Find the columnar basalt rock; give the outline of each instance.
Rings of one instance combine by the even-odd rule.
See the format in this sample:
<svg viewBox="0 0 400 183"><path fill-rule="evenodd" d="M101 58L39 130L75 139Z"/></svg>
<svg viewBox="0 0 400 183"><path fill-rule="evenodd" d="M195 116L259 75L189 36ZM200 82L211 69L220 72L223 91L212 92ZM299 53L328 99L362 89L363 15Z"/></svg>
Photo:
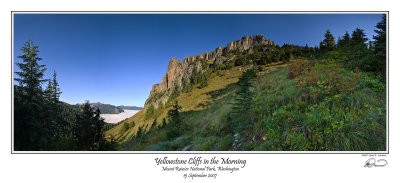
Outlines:
<svg viewBox="0 0 400 183"><path fill-rule="evenodd" d="M273 41L265 39L264 35L256 35L254 36L245 36L240 40L234 41L230 43L225 47L219 47L212 51L184 58L181 62L175 57L170 60L167 67L167 71L165 75L162 79L160 83L152 86L149 97L146 101L146 106L150 103L157 107L160 102L164 104L167 102L170 95L174 90L182 90L183 86L183 83L188 81L192 75L194 69L198 72L204 72L201 62L196 62L197 60L204 59L210 61L212 61L214 65L224 64L228 58L224 57L223 54L226 51L238 50L240 51L251 50L252 47L263 45L276 45Z"/></svg>

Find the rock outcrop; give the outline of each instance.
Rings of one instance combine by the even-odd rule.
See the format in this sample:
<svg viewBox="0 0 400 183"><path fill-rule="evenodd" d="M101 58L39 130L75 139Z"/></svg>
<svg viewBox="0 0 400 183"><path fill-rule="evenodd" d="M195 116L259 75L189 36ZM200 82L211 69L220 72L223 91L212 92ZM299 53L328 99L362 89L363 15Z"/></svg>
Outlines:
<svg viewBox="0 0 400 183"><path fill-rule="evenodd" d="M196 62L202 59L207 60L208 64L212 62L213 66L223 64L230 58L226 58L222 53L233 50L245 51L246 50L251 50L253 47L263 45L276 45L273 41L265 39L264 35L257 35L255 36L245 36L240 40L235 41L230 43L225 47L219 47L212 51L193 56L189 56L180 61L175 57L170 60L168 64L166 75L162 79L160 83L153 85L149 97L146 101L145 106L151 103L157 108L160 103L165 104L168 100L169 96L176 90L182 90L184 82L188 81L192 75L194 70L198 72L203 72L202 62Z"/></svg>

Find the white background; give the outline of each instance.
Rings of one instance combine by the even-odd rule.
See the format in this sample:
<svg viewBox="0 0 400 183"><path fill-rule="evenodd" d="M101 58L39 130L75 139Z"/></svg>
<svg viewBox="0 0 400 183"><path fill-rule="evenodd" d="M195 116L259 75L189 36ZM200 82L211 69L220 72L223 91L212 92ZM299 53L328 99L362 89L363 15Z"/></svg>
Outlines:
<svg viewBox="0 0 400 183"><path fill-rule="evenodd" d="M399 8L396 8L395 1L377 0L352 1L344 0L327 1L315 0L285 1L281 0L272 2L247 0L238 1L234 0L228 1L205 0L196 2L185 0L151 1L141 2L110 0L85 1L81 0L58 1L50 0L24 0L4 1L0 2L1 35L0 64L1 93L0 146L0 182L114 182L173 182L247 182L251 181L264 182L380 182L399 182L399 132L398 98L399 88L398 82L399 76L399 56L398 52L399 32ZM202 158L225 157L246 159L247 163L245 168L231 174L221 172L216 180L202 179L184 180L179 172L162 172L160 166L156 166L154 159L167 156L171 159L186 159L199 155L182 155L172 154L168 155L156 154L19 154L11 154L11 11L389 11L390 42L390 154L385 158L389 163L387 167L364 168L364 163L369 158L356 154L268 154L224 155L202 154Z"/></svg>

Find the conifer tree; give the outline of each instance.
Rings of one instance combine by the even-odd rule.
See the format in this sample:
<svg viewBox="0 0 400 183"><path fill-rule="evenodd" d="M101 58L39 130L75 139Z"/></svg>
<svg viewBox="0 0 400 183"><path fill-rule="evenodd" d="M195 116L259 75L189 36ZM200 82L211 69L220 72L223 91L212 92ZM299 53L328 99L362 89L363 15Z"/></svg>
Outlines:
<svg viewBox="0 0 400 183"><path fill-rule="evenodd" d="M348 50L347 54L350 60L350 62L348 65L350 69L355 69L353 68L358 67L361 69L365 71L373 71L376 67L373 63L372 52L368 48L368 46L366 42L368 40L363 30L358 28L356 28L352 33L350 41L350 46L347 48Z"/></svg>
<svg viewBox="0 0 400 183"><path fill-rule="evenodd" d="M48 84L44 92L44 98L46 101L46 113L48 114L49 120L49 124L48 126L53 136L56 138L61 135L63 134L62 124L61 124L63 120L61 114L60 115L61 112L59 103L59 99L61 92L56 78L57 76L56 71L54 71L53 76L53 78L48 79Z"/></svg>
<svg viewBox="0 0 400 183"><path fill-rule="evenodd" d="M140 138L143 134L143 127L141 126L139 126L136 134L136 138Z"/></svg>
<svg viewBox="0 0 400 183"><path fill-rule="evenodd" d="M172 109L168 111L169 130L167 131L167 135L169 139L171 139L176 137L180 135L182 131L182 122L180 118L179 112L182 108L182 107L178 105L178 101L175 101L175 102L172 107Z"/></svg>
<svg viewBox="0 0 400 183"><path fill-rule="evenodd" d="M146 120L153 116L155 111L155 109L153 105L154 104L150 104L150 105L146 110L144 117L144 120Z"/></svg>
<svg viewBox="0 0 400 183"><path fill-rule="evenodd" d="M352 33L351 41L350 41L352 46L356 46L361 45L366 47L367 45L365 44L368 39L367 39L365 34L363 30L358 28L356 28Z"/></svg>
<svg viewBox="0 0 400 183"><path fill-rule="evenodd" d="M254 124L254 118L252 108L252 102L254 94L254 93L250 91L250 88L252 84L251 80L252 81L256 76L256 72L254 69L250 69L243 73L243 74L239 80L239 84L240 88L238 92L237 91L237 96L235 104L233 108L234 113L233 117L234 117L232 122L236 132L244 136L248 136Z"/></svg>
<svg viewBox="0 0 400 183"><path fill-rule="evenodd" d="M172 107L173 107L172 109L168 111L168 117L169 121L180 122L179 112L182 108L183 107L179 106L178 101L176 100L173 105Z"/></svg>
<svg viewBox="0 0 400 183"><path fill-rule="evenodd" d="M53 86L52 93L53 91L52 96L53 103L57 103L59 102L60 94L62 93L59 87L59 85L57 79L57 74L55 70L54 69L53 77L52 88Z"/></svg>
<svg viewBox="0 0 400 183"><path fill-rule="evenodd" d="M100 112L99 108L95 109L90 105L89 101L86 101L86 103L80 107L82 112L76 115L77 120L76 125L77 123L76 138L77 136L79 150L100 150L104 142L104 133L102 132L102 128L104 125L104 120L100 116Z"/></svg>
<svg viewBox="0 0 400 183"><path fill-rule="evenodd" d="M334 38L329 29L328 29L325 34L325 38L320 45L321 45L321 49L326 49L328 51L332 51L335 47L335 42Z"/></svg>
<svg viewBox="0 0 400 183"><path fill-rule="evenodd" d="M350 42L350 36L348 32L346 30L346 32L343 37L339 40L338 39L337 45L340 49L347 48L349 46Z"/></svg>
<svg viewBox="0 0 400 183"><path fill-rule="evenodd" d="M157 119L155 118L151 126L151 128L155 128L157 123Z"/></svg>
<svg viewBox="0 0 400 183"><path fill-rule="evenodd" d="M46 88L44 94L44 98L45 96L46 101L50 103L52 101L53 87L52 80L50 79L48 79L48 84Z"/></svg>
<svg viewBox="0 0 400 183"><path fill-rule="evenodd" d="M44 92L45 106L44 104L45 113L47 114L48 120L48 127L51 133L51 136L56 137L57 137L58 133L57 116L58 110L57 112L56 107L54 103L53 102L53 93L54 86L53 88L53 83L52 79L48 79L48 84Z"/></svg>
<svg viewBox="0 0 400 183"><path fill-rule="evenodd" d="M374 51L374 55L378 61L377 64L380 67L377 69L379 73L385 74L386 72L386 15L382 15L382 19L376 26L377 30L374 30L377 35L375 36L373 36L374 41L373 42L374 47L373 49Z"/></svg>
<svg viewBox="0 0 400 183"><path fill-rule="evenodd" d="M161 123L160 128L162 128L166 127L167 123L166 125L166 118L163 118L162 121L162 125Z"/></svg>
<svg viewBox="0 0 400 183"><path fill-rule="evenodd" d="M35 46L32 40L27 41L21 49L23 55L17 57L22 59L23 63L16 63L21 70L20 72L14 72L21 78L15 78L15 80L22 84L23 87L28 100L32 100L35 97L41 97L42 93L41 84L48 80L42 79L46 70L45 65L41 65L37 62L43 59L38 56L38 46Z"/></svg>
<svg viewBox="0 0 400 183"><path fill-rule="evenodd" d="M60 108L59 100L61 92L57 79L57 74L55 70L54 69L52 81L51 98L52 98L51 101L52 106L51 107L55 114L54 118L56 119L53 122L53 128L54 134L55 136L59 136L62 132L62 126L61 121L64 119L61 119L60 114L61 113Z"/></svg>
<svg viewBox="0 0 400 183"><path fill-rule="evenodd" d="M21 71L15 72L19 77L14 79L19 82L19 86L14 88L17 89L14 106L14 137L15 142L14 144L15 150L47 150L51 148L53 142L49 122L49 115L46 111L46 106L43 94L42 83L48 80L42 78L46 69L44 65L40 65L38 62L43 59L38 56L38 46L35 46L32 40L28 40L21 49L23 55L17 57L23 60L15 64L20 68Z"/></svg>
<svg viewBox="0 0 400 183"><path fill-rule="evenodd" d="M96 147L97 151L98 150L102 149L102 145L104 144L104 136L103 127L105 123L103 118L100 117L100 111L98 107L97 107L95 111L94 122L95 120L95 136L94 140Z"/></svg>

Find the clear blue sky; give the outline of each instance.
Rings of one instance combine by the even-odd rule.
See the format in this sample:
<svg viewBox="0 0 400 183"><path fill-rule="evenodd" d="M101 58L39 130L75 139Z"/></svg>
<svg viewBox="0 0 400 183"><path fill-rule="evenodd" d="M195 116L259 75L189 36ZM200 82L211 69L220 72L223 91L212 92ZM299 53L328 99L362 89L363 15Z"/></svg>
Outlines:
<svg viewBox="0 0 400 183"><path fill-rule="evenodd" d="M347 31L351 32L356 28L364 29L368 38L372 40L376 23L380 21L382 15L374 14L341 14L337 15L323 14L312 14L264 15L260 14L254 15L237 14L223 15L177 15L169 14L165 15L99 14L95 15L61 14L41 14L15 14L14 19L14 61L21 62L16 56L21 55L20 49L27 40L32 38L40 50L39 56L43 58L42 64L47 65L46 78L51 77L53 70L57 70L59 83L62 91L61 100L71 104L82 103L86 100L116 105L130 105L143 106L153 84L159 83L166 72L168 62L173 56L181 60L187 56L194 55L213 50L219 46L223 46L246 35L264 34L266 38L274 41L280 45L285 43L314 46L319 44L326 30L330 29L336 39ZM15 72L20 70L14 63Z"/></svg>

